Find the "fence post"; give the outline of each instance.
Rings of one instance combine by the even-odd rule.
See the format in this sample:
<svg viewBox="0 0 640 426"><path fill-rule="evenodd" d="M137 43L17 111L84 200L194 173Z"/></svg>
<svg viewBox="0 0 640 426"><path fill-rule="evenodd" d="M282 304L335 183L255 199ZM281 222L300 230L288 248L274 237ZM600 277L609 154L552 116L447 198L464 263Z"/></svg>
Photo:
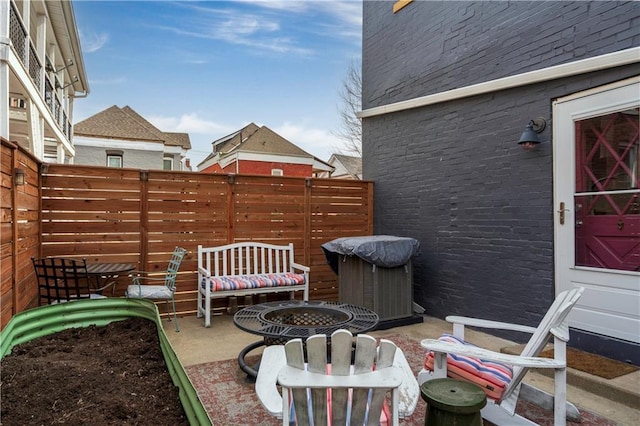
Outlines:
<svg viewBox="0 0 640 426"><path fill-rule="evenodd" d="M233 243L235 239L234 230L235 232L235 192L236 174L229 174L228 177L227 207L227 243Z"/></svg>
<svg viewBox="0 0 640 426"><path fill-rule="evenodd" d="M310 265L311 259L311 236L312 232L311 225L312 227L311 214L311 201L312 189L313 183L311 178L305 178L304 203L304 223L303 228L304 248L304 257L303 255L305 265Z"/></svg>
<svg viewBox="0 0 640 426"><path fill-rule="evenodd" d="M17 152L17 148L13 143L10 147L11 151L11 169L9 172L10 176L11 194L11 245L12 267L12 277L11 282L12 290L12 316L16 314L18 304L17 271L19 270L18 241L19 237L18 216L18 194L14 172L18 165Z"/></svg>
<svg viewBox="0 0 640 426"><path fill-rule="evenodd" d="M368 182L367 186L368 192L367 200L368 204L367 219L368 235L373 235L374 231L374 191L373 182Z"/></svg>
<svg viewBox="0 0 640 426"><path fill-rule="evenodd" d="M140 170L140 270L147 271L149 270L148 259L148 222L149 218L148 211L148 184L149 170Z"/></svg>

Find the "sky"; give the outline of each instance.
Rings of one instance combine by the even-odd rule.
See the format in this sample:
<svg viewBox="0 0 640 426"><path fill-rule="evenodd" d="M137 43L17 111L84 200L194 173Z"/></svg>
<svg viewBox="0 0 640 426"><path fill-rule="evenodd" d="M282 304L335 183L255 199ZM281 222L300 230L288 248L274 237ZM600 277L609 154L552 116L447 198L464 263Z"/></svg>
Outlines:
<svg viewBox="0 0 640 426"><path fill-rule="evenodd" d="M110 1L74 0L73 5L90 89L87 98L77 98L74 104L74 124L114 105L121 107L128 105L162 131L189 133L192 148L187 154L194 169L212 150L211 142L237 130L252 122L268 127L311 154L325 161L344 144L336 135L340 130L339 110L342 102L339 94L351 63L360 68L362 35L362 0L336 1L332 0L136 1Z"/></svg>

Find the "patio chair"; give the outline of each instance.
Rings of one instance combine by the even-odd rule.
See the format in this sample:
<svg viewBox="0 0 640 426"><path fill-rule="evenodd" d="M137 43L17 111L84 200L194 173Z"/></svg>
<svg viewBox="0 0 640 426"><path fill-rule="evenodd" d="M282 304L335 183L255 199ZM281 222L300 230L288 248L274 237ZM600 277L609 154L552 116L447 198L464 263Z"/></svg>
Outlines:
<svg viewBox="0 0 640 426"><path fill-rule="evenodd" d="M176 246L168 265L167 269L163 277L150 277L148 272L140 271L133 272L133 283L127 287L125 294L127 298L141 298L153 300L164 300L166 304L167 316L169 321L171 321L171 316L169 310L169 301L171 301L176 332L179 332L179 328L176 311L174 295L176 290L176 279L178 270L183 259L186 253L186 249ZM146 282L159 284L142 284Z"/></svg>
<svg viewBox="0 0 640 426"><path fill-rule="evenodd" d="M400 417L412 415L419 396L418 384L401 350L392 341L381 339L378 347L375 338L362 334L356 336L354 353L352 332L342 329L332 333L330 343L330 362L327 356L327 335L319 334L309 337L304 344L300 338L290 340L284 345L268 346L263 352L255 387L258 398L270 414L281 417L283 425L289 425L293 419L297 425L317 424L355 425L387 423L397 425ZM391 390L391 405L385 400L386 392ZM281 385L282 397L278 391L277 385Z"/></svg>
<svg viewBox="0 0 640 426"><path fill-rule="evenodd" d="M44 258L31 258L33 263L38 284L39 296L39 305L46 304L54 304L83 299L95 299L104 298L105 296L91 293L91 289L87 272L86 259L79 260L60 257L46 257Z"/></svg>
<svg viewBox="0 0 640 426"><path fill-rule="evenodd" d="M419 383L436 378L449 377L471 381L481 386L489 398L487 404L482 410L482 417L498 425L534 425L537 424L515 413L515 409L519 396L545 408L554 410L554 426L565 425L567 416L572 420L579 421L580 413L574 405L566 401L566 343L569 339L569 330L567 316L583 293L584 288L580 287L559 294L540 323L537 328L514 324L455 316L450 316L445 319L453 324L453 335L444 335L439 339L425 339L420 344L428 350L424 367L417 377ZM512 355L495 352L475 346L464 341L464 326L509 330L528 333L532 336L520 355ZM554 369L554 396L522 382L525 375L530 368ZM554 359L538 357L552 337L554 341Z"/></svg>

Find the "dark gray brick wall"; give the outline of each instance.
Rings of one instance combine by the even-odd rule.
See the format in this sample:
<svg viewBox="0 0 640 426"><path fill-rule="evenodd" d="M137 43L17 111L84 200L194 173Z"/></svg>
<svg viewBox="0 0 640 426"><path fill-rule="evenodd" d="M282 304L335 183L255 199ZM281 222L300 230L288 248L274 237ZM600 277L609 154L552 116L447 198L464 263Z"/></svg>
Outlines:
<svg viewBox="0 0 640 426"><path fill-rule="evenodd" d="M414 237L421 241L421 252L414 262L415 300L434 316L461 314L536 325L554 298L553 246L552 101L556 98L639 74L640 66L636 64L622 67L364 119L363 124L363 178L375 181L375 233ZM588 2L417 2L395 14L391 13L392 2L364 2L363 59L363 101L364 109L633 47L640 44L640 3ZM516 143L528 120L540 116L547 118L549 126L540 137L544 141L536 151L524 152ZM524 336L504 335L519 340Z"/></svg>
<svg viewBox="0 0 640 426"><path fill-rule="evenodd" d="M391 10L393 2L377 1L364 1L363 55L363 107L367 108L413 98L498 78L595 56L640 45L640 3L607 1L549 2L493 1L475 2L453 1L414 1L394 15Z"/></svg>

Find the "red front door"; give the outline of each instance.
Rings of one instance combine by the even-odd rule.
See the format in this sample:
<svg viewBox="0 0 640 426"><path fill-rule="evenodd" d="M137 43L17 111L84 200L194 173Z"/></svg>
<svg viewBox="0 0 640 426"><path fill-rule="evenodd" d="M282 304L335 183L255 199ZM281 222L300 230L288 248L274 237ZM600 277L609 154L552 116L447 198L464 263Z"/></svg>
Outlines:
<svg viewBox="0 0 640 426"><path fill-rule="evenodd" d="M627 110L575 121L576 151L576 193L575 197L576 223L575 264L579 266L635 271L640 271L640 191L639 187L640 173L639 107Z"/></svg>

